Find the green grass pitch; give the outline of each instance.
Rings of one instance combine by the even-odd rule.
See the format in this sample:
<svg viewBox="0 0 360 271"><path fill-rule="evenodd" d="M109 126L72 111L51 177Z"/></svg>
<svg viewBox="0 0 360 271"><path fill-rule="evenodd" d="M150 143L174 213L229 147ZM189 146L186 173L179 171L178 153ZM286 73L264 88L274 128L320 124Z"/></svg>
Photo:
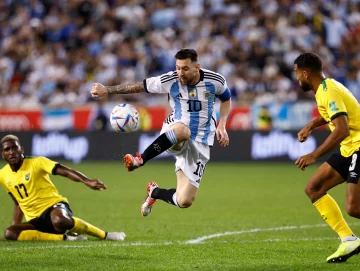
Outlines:
<svg viewBox="0 0 360 271"><path fill-rule="evenodd" d="M92 238L85 242L10 242L0 238L0 270L142 270L317 270L360 270L360 258L356 255L343 264L328 264L325 259L336 250L339 243L337 236L323 221L303 192L305 184L317 167L313 166L303 172L290 163L286 164L275 163L241 164L209 163L202 181L197 198L193 206L188 209L180 209L163 202L156 203L150 216L142 218L139 207L145 196L145 188L148 181L156 181L162 187L175 187L174 163L164 163L150 162L145 167L130 173L126 172L121 162L85 162L78 165L65 164L81 171L90 177L98 177L108 186L108 190L100 192L90 190L85 186L60 177L51 177L61 194L68 198L75 215L107 231L124 231L127 235L125 242L113 242L99 241ZM0 220L0 229L4 229L11 223L13 204L9 196L1 189ZM330 194L336 199L355 233L360 234L360 221L349 217L344 211L345 193L345 184L333 190Z"/></svg>

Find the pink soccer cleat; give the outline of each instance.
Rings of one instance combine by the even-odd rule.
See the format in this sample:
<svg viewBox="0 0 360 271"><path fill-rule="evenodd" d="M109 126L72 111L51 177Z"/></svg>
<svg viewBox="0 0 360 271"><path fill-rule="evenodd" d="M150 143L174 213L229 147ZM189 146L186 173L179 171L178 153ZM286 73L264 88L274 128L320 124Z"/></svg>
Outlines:
<svg viewBox="0 0 360 271"><path fill-rule="evenodd" d="M159 187L158 186L157 183L153 182L150 182L147 186L147 196L144 202L141 206L141 210L142 216L148 216L150 213L152 209L153 204L158 200L151 198L151 195L154 189Z"/></svg>
<svg viewBox="0 0 360 271"><path fill-rule="evenodd" d="M124 166L126 167L128 171L132 171L141 166L142 166L143 162L143 160L141 156L142 155L138 153L137 152L135 157L130 154L126 154L123 158L124 162Z"/></svg>

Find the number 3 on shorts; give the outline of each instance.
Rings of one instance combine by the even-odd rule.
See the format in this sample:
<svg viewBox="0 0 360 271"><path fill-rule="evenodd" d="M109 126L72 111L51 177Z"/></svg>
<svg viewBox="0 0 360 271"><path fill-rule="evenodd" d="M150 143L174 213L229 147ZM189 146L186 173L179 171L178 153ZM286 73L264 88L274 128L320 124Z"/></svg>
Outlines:
<svg viewBox="0 0 360 271"><path fill-rule="evenodd" d="M349 168L349 171L353 171L355 169L356 165L357 157L357 153L355 153L352 155L352 159L351 164Z"/></svg>

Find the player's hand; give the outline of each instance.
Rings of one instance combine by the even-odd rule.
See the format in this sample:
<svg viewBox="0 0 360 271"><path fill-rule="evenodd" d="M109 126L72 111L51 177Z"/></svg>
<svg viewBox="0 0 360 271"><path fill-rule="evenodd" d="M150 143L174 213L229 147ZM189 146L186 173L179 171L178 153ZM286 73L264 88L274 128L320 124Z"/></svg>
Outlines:
<svg viewBox="0 0 360 271"><path fill-rule="evenodd" d="M85 184L90 188L94 190L102 190L107 188L105 184L98 179L89 179L84 182L84 184Z"/></svg>
<svg viewBox="0 0 360 271"><path fill-rule="evenodd" d="M226 127L220 126L222 127L218 126L216 130L216 135L217 139L219 142L220 146L225 147L229 145L229 137L225 128Z"/></svg>
<svg viewBox="0 0 360 271"><path fill-rule="evenodd" d="M304 127L298 134L298 139L300 143L301 141L301 143L306 141L311 134L311 130L307 127Z"/></svg>
<svg viewBox="0 0 360 271"><path fill-rule="evenodd" d="M301 170L305 170L305 168L315 163L316 161L316 157L311 153L303 156L302 156L296 160L295 165L296 163L297 167L301 169Z"/></svg>
<svg viewBox="0 0 360 271"><path fill-rule="evenodd" d="M108 95L108 92L106 87L99 83L94 83L91 90L91 94L93 98L102 98Z"/></svg>

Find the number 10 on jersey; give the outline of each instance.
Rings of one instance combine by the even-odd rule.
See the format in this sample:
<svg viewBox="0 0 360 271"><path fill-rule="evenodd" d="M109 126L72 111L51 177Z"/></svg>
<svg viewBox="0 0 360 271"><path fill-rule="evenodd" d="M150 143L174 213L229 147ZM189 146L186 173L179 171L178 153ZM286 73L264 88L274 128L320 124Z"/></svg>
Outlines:
<svg viewBox="0 0 360 271"><path fill-rule="evenodd" d="M187 101L188 106L189 104L188 112L198 112L202 110L202 106L201 101L195 100L191 100Z"/></svg>

